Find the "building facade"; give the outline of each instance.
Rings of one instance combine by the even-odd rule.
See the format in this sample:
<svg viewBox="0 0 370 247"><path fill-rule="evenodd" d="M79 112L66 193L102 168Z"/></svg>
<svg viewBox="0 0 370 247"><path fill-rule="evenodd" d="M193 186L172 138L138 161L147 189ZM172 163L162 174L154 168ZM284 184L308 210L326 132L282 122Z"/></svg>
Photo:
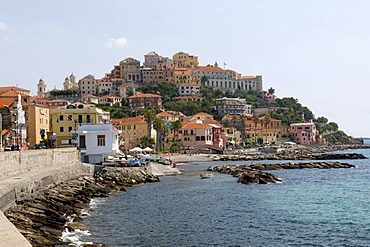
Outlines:
<svg viewBox="0 0 370 247"><path fill-rule="evenodd" d="M232 98L222 97L224 98L216 99L216 110L219 116L220 115L228 114L235 115L244 115L246 114L251 115L252 113L252 106L248 104L246 104L246 100L244 99L236 98Z"/></svg>
<svg viewBox="0 0 370 247"><path fill-rule="evenodd" d="M118 140L119 140L119 135L121 132L120 130L116 130L111 123L106 123L104 124L81 124L76 132L78 139L77 141L81 156L81 161L85 163L92 163L94 164L103 162L109 155L115 154L120 152Z"/></svg>
<svg viewBox="0 0 370 247"><path fill-rule="evenodd" d="M179 52L173 55L173 63L174 67L178 67L191 68L197 66L198 66L199 62L198 61L198 57L193 55L189 55L189 53L181 52Z"/></svg>
<svg viewBox="0 0 370 247"><path fill-rule="evenodd" d="M110 119L110 113L106 112L99 108L94 105L89 105L81 103L75 103L66 106L51 110L50 111L50 126L51 134L56 136L57 139L55 145L59 146L68 145L73 145L77 144L77 131L80 124L98 124L107 123Z"/></svg>
<svg viewBox="0 0 370 247"><path fill-rule="evenodd" d="M314 123L310 122L311 123L299 123L291 124L290 127L290 132L293 136L294 140L294 142L301 145L305 145L317 143L317 137L319 133Z"/></svg>
<svg viewBox="0 0 370 247"><path fill-rule="evenodd" d="M50 125L49 120L49 107L35 104L29 104L25 106L25 107L27 114L26 123L27 121L27 141L29 146L32 147L36 144L38 144L47 139L47 132L49 132Z"/></svg>
<svg viewBox="0 0 370 247"><path fill-rule="evenodd" d="M79 95L82 96L91 94L92 95L96 95L97 93L97 87L95 77L92 75L88 75L79 80L78 84L79 90Z"/></svg>
<svg viewBox="0 0 370 247"><path fill-rule="evenodd" d="M162 99L160 95L152 94L143 94L139 93L141 94L136 94L131 96L127 98L128 100L128 104L129 108L133 109L144 108L151 106L152 106L158 109L162 109L163 108L162 103Z"/></svg>

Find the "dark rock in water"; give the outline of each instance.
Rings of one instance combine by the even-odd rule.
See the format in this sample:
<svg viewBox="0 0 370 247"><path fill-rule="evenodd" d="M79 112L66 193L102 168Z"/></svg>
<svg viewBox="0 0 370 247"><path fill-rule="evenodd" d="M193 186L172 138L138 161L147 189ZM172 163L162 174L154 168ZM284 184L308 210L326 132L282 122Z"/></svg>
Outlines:
<svg viewBox="0 0 370 247"><path fill-rule="evenodd" d="M244 184L252 184L250 183L259 184L264 184L280 182L283 181L275 175L268 173L260 171L263 170L270 170L293 169L324 169L347 168L352 168L356 166L347 163L333 162L316 162L300 163L296 163L286 162L288 163L276 164L252 164L229 166L212 166L207 169L207 171L217 172L222 173L229 174L233 176L238 178L237 182Z"/></svg>

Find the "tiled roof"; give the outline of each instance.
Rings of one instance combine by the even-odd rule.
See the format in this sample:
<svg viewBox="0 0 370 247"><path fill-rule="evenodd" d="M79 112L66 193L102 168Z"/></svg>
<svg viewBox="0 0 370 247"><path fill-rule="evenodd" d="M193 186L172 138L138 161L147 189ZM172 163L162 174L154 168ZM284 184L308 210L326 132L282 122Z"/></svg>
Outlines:
<svg viewBox="0 0 370 247"><path fill-rule="evenodd" d="M206 125L201 123L194 123L190 122L192 123L188 123L184 125L181 129L201 129L206 128Z"/></svg>
<svg viewBox="0 0 370 247"><path fill-rule="evenodd" d="M14 104L15 99L9 98L0 98L0 106L3 106L4 105L9 107L12 106L13 102Z"/></svg>
<svg viewBox="0 0 370 247"><path fill-rule="evenodd" d="M166 111L163 112L161 112L155 115L158 117L165 116L171 116L173 115Z"/></svg>
<svg viewBox="0 0 370 247"><path fill-rule="evenodd" d="M194 115L193 116L193 117L198 116L213 116L209 114L204 112L200 112Z"/></svg>
<svg viewBox="0 0 370 247"><path fill-rule="evenodd" d="M146 121L144 117L144 115L140 115L136 117L132 117L117 119L111 119L112 123L115 124L123 125L124 124L143 123L146 123Z"/></svg>
<svg viewBox="0 0 370 247"><path fill-rule="evenodd" d="M82 96L82 98L99 98L96 96L91 94L87 94L87 95Z"/></svg>
<svg viewBox="0 0 370 247"><path fill-rule="evenodd" d="M203 71L216 72L225 72L227 71L219 67L209 66L197 66L198 69Z"/></svg>
<svg viewBox="0 0 370 247"><path fill-rule="evenodd" d="M0 87L0 91L25 91L29 93L30 93L30 90L17 87L18 86L3 86L5 87Z"/></svg>
<svg viewBox="0 0 370 247"><path fill-rule="evenodd" d="M194 95L187 95L185 96L180 96L173 98L176 99L203 99L203 97Z"/></svg>
<svg viewBox="0 0 370 247"><path fill-rule="evenodd" d="M256 76L242 76L241 79L256 79Z"/></svg>
<svg viewBox="0 0 370 247"><path fill-rule="evenodd" d="M161 96L156 94L144 94L140 93L142 94L136 94L129 97L128 97L129 99L136 98L161 98Z"/></svg>

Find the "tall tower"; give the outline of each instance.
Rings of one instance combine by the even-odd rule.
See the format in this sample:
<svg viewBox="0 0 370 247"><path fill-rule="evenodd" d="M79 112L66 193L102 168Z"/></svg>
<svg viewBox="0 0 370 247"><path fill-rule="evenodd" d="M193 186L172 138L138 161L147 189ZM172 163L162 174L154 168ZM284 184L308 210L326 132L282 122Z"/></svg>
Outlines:
<svg viewBox="0 0 370 247"><path fill-rule="evenodd" d="M39 83L37 85L38 89L38 93L37 93L40 98L45 98L46 96L47 91L46 90L46 84L42 79L42 77L39 81Z"/></svg>
<svg viewBox="0 0 370 247"><path fill-rule="evenodd" d="M71 88L70 81L68 77L66 77L64 82L63 85L64 90L67 90Z"/></svg>
<svg viewBox="0 0 370 247"><path fill-rule="evenodd" d="M69 77L69 80L72 88L74 89L78 89L78 83L76 82L76 78L74 74L73 75L73 71Z"/></svg>

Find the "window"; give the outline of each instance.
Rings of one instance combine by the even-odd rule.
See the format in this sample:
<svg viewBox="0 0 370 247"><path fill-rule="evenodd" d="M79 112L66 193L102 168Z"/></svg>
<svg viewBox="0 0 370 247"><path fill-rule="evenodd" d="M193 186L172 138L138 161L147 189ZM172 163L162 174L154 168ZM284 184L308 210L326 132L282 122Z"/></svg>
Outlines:
<svg viewBox="0 0 370 247"><path fill-rule="evenodd" d="M59 115L59 121L64 121L64 116L63 115Z"/></svg>
<svg viewBox="0 0 370 247"><path fill-rule="evenodd" d="M82 123L82 115L78 115L78 123Z"/></svg>
<svg viewBox="0 0 370 247"><path fill-rule="evenodd" d="M72 115L68 115L68 119L67 117L68 121L72 121L73 117L72 119Z"/></svg>
<svg viewBox="0 0 370 247"><path fill-rule="evenodd" d="M90 115L86 115L86 121L87 123L91 123L91 116Z"/></svg>
<svg viewBox="0 0 370 247"><path fill-rule="evenodd" d="M61 125L60 130L61 133L64 132L64 127L62 126Z"/></svg>
<svg viewBox="0 0 370 247"><path fill-rule="evenodd" d="M70 125L68 128L68 132L70 133L72 131L72 127Z"/></svg>
<svg viewBox="0 0 370 247"><path fill-rule="evenodd" d="M105 135L97 135L97 145L100 146L105 146Z"/></svg>

